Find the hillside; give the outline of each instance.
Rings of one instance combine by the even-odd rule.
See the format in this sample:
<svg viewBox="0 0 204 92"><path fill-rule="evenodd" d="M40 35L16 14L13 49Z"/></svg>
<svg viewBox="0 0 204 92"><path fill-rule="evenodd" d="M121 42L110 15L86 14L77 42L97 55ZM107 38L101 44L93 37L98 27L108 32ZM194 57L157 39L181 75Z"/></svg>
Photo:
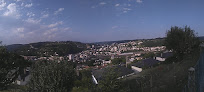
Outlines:
<svg viewBox="0 0 204 92"><path fill-rule="evenodd" d="M182 89L183 91L185 85L187 85L188 79L188 73L189 75L188 69L195 66L199 57L199 51L195 51L194 53L186 56L185 57L182 61L176 63L166 64L162 64L158 66L148 69L145 70L138 74L129 77L124 79L123 85L125 85L124 88L129 90L129 92L136 92L134 91L141 92L182 92Z"/></svg>
<svg viewBox="0 0 204 92"><path fill-rule="evenodd" d="M110 41L98 42L92 43L92 44L105 45L110 45L114 43L125 43L131 41L136 41L134 40L120 40L116 41Z"/></svg>
<svg viewBox="0 0 204 92"><path fill-rule="evenodd" d="M148 40L143 40L143 43L141 45L145 47L153 47L160 46L164 46L164 39L150 39Z"/></svg>
<svg viewBox="0 0 204 92"><path fill-rule="evenodd" d="M67 41L64 41L60 42L42 42L26 44L19 44L9 45L5 47L9 50L7 51L18 53L19 55L32 56L47 56L59 54L57 55L62 56L69 54L74 54L82 51L86 49L86 44L78 42Z"/></svg>
<svg viewBox="0 0 204 92"><path fill-rule="evenodd" d="M156 44L158 44L158 42L157 41L159 41L160 42L164 40L164 38L152 38L152 39L134 39L134 40L118 40L118 41L104 41L104 42L96 42L91 44L98 44L98 45L110 45L114 43L126 43L126 42L130 42L130 41L144 41L145 42L147 41L147 43L149 43L149 41L152 41L152 43L150 43L151 44L156 42ZM160 43L159 45L161 45ZM146 44L145 44L146 45ZM149 45L149 44L148 45ZM162 45L163 45L163 44Z"/></svg>

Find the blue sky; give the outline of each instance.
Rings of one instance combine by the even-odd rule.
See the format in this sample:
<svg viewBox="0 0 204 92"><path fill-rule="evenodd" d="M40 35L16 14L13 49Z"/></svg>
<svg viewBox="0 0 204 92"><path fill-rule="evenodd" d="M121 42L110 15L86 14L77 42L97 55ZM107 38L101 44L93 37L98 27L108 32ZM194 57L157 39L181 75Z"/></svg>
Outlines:
<svg viewBox="0 0 204 92"><path fill-rule="evenodd" d="M172 26L177 26L184 27L186 24L196 31L200 37L204 35L204 0L0 0L0 40L3 41L3 44L22 44L35 42L50 41L68 41L66 40L85 42L95 42L104 41L121 40L151 38L164 37L167 30Z"/></svg>

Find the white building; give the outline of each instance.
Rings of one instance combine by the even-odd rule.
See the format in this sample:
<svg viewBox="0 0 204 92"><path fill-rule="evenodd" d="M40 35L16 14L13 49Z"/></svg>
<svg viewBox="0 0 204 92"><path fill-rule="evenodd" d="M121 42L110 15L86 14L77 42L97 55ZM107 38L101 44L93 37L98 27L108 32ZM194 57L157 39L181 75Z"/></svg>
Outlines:
<svg viewBox="0 0 204 92"><path fill-rule="evenodd" d="M73 60L74 58L73 54L69 54L68 58L69 56L69 60Z"/></svg>

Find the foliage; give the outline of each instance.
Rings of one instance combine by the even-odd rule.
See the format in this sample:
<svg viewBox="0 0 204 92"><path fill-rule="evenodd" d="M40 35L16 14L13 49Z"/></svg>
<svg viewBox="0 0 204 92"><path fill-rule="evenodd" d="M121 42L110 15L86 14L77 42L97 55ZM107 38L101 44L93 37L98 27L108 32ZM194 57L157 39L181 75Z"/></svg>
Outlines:
<svg viewBox="0 0 204 92"><path fill-rule="evenodd" d="M73 87L72 91L70 92L90 92L90 90L88 88L84 87Z"/></svg>
<svg viewBox="0 0 204 92"><path fill-rule="evenodd" d="M153 39L155 40L150 40L144 41L141 45L145 47L150 47L163 46L164 44L164 40L162 39Z"/></svg>
<svg viewBox="0 0 204 92"><path fill-rule="evenodd" d="M0 46L0 64L1 62L0 67L0 90L4 90L5 89L9 86L10 86L10 84L16 80L19 74L20 75L22 73L24 68L30 65L30 63L24 60L24 58L16 54L7 52L7 50L2 46Z"/></svg>
<svg viewBox="0 0 204 92"><path fill-rule="evenodd" d="M195 32L194 34L194 30L193 30L189 27L185 26L185 28L183 28L175 26L176 27L171 27L171 29L167 31L165 41L166 48L169 50L173 50L174 54L176 54L177 57L182 59L185 54L189 54L190 53L194 50L198 48L200 43L198 37L197 39Z"/></svg>
<svg viewBox="0 0 204 92"><path fill-rule="evenodd" d="M147 58L152 58L156 55L152 52L148 52L150 53L142 54L141 55L142 57Z"/></svg>
<svg viewBox="0 0 204 92"><path fill-rule="evenodd" d="M115 64L125 63L126 61L126 59L122 57L120 58L116 58L112 60L112 64L117 65Z"/></svg>
<svg viewBox="0 0 204 92"><path fill-rule="evenodd" d="M7 46L9 50L10 47L10 51L17 53L21 55L30 56L46 56L55 55L56 53L60 56L64 56L68 54L74 54L86 49L86 45L82 43L76 42L71 42L67 41L69 42L45 42L33 43L20 46L19 45L17 46L13 45L9 46ZM15 49L13 48L14 46L15 48Z"/></svg>
<svg viewBox="0 0 204 92"><path fill-rule="evenodd" d="M95 60L90 60L86 62L88 66L94 66Z"/></svg>
<svg viewBox="0 0 204 92"><path fill-rule="evenodd" d="M121 80L117 79L119 77L117 73L115 72L115 68L111 68L109 69L103 73L102 80L99 81L98 90L100 90L102 92L118 92L120 90L121 84Z"/></svg>
<svg viewBox="0 0 204 92"><path fill-rule="evenodd" d="M32 70L31 77L30 81L28 85L28 91L33 92L64 92L71 91L72 88L74 84L75 76L75 72L71 63L64 61L57 62L51 61L38 61L33 65Z"/></svg>
<svg viewBox="0 0 204 92"><path fill-rule="evenodd" d="M142 60L138 60L136 59L131 63L135 63L140 61Z"/></svg>
<svg viewBox="0 0 204 92"><path fill-rule="evenodd" d="M81 70L83 71L79 71L79 76L78 76L76 81L74 82L74 86L72 90L72 92L90 92L95 85L93 84L91 74L91 70Z"/></svg>

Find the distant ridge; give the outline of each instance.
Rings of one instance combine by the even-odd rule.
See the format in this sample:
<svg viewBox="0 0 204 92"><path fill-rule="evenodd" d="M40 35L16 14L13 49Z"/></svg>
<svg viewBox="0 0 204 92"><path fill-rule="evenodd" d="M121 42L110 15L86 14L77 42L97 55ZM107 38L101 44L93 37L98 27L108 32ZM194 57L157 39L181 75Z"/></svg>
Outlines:
<svg viewBox="0 0 204 92"><path fill-rule="evenodd" d="M199 40L204 41L204 36L197 37L199 38Z"/></svg>
<svg viewBox="0 0 204 92"><path fill-rule="evenodd" d="M148 40L161 39L165 39L163 38L153 38L149 39L139 39L127 40L123 40L113 41L109 41L95 42L90 44L92 44L105 45L109 45L115 43L123 43L131 41L135 41L144 40Z"/></svg>
<svg viewBox="0 0 204 92"><path fill-rule="evenodd" d="M7 45L6 48L8 51L12 51L16 49L21 47L22 46L24 45L22 44L14 44L10 45Z"/></svg>
<svg viewBox="0 0 204 92"><path fill-rule="evenodd" d="M19 55L32 56L46 56L55 55L56 53L60 56L64 56L68 54L73 54L78 53L86 49L86 44L80 42L66 41L60 41L58 42L41 42L25 44L18 44L8 45L6 46L7 50L11 52L18 53Z"/></svg>

